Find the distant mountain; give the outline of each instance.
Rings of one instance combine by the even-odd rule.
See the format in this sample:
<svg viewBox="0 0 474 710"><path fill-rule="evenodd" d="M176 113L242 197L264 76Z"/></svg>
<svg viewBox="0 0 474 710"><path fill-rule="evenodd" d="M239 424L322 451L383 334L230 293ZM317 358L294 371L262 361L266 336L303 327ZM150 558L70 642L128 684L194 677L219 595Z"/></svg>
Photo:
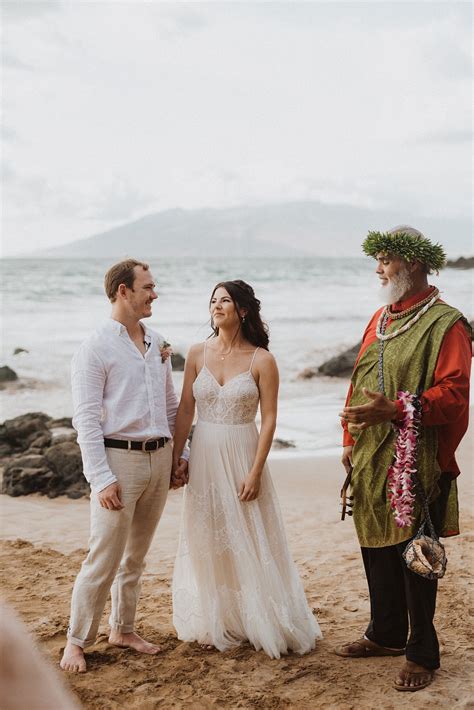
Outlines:
<svg viewBox="0 0 474 710"><path fill-rule="evenodd" d="M298 201L285 203L215 209L210 208L193 210L175 209L154 213L87 238L36 253L37 257L97 257L118 258L129 255L145 258L180 256L193 257L236 256L280 256L284 257L312 255L331 256L361 256L360 245L369 229L386 230L400 223L411 224L436 241L442 241L450 257L472 252L470 220L421 217L400 211L378 211L344 205L329 205L313 201Z"/></svg>

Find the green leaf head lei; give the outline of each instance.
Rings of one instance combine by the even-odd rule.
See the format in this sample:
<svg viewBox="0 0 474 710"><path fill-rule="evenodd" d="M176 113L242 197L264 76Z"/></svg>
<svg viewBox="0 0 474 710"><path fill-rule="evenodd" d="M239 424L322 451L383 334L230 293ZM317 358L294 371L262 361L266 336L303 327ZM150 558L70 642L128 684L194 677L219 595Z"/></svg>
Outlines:
<svg viewBox="0 0 474 710"><path fill-rule="evenodd" d="M412 227L402 226L386 232L370 231L362 246L364 253L369 256L376 258L378 254L393 254L400 257L408 262L418 261L426 265L429 273L438 272L446 264L446 254L442 246L438 243L434 243Z"/></svg>

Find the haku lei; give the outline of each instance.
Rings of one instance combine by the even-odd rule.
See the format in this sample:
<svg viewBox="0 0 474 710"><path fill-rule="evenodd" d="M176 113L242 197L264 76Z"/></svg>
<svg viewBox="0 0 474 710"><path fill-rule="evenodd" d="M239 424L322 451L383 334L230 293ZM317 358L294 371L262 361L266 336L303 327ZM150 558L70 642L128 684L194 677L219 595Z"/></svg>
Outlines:
<svg viewBox="0 0 474 710"><path fill-rule="evenodd" d="M421 409L419 398L408 392L400 391L396 394L403 405L404 415L403 420L398 427L399 430L395 446L395 459L387 471L388 493L388 498L398 527L403 528L412 525L414 518L414 507L415 495L412 491L414 486L412 474L416 474L416 464L417 446L420 433Z"/></svg>
<svg viewBox="0 0 474 710"><path fill-rule="evenodd" d="M428 266L430 270L437 272L445 266L446 262L446 254L442 246L438 243L434 243L429 239L423 235L415 236L404 231L402 226L396 233L384 233L376 231L370 231L362 246L366 255L376 258L378 253L387 254L395 254L408 262L419 261Z"/></svg>

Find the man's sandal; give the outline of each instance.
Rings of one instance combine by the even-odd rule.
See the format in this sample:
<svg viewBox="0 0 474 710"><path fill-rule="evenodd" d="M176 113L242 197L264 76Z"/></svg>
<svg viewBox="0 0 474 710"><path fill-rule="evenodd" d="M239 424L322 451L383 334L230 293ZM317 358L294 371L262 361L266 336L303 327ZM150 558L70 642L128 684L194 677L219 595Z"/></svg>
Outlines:
<svg viewBox="0 0 474 710"><path fill-rule="evenodd" d="M334 653L339 656L347 658L358 658L390 656L400 656L405 654L405 649L394 649L381 646L365 638L361 638L353 642L338 646L334 649Z"/></svg>
<svg viewBox="0 0 474 710"><path fill-rule="evenodd" d="M413 679L417 677L423 676L427 679L425 681L419 684L410 686L411 685L406 685L400 684L395 681L393 684L394 689L401 692L414 692L423 689L430 685L433 680L434 676L434 672L428 670L421 671L404 671L404 680L408 680ZM401 680L400 675L396 678Z"/></svg>

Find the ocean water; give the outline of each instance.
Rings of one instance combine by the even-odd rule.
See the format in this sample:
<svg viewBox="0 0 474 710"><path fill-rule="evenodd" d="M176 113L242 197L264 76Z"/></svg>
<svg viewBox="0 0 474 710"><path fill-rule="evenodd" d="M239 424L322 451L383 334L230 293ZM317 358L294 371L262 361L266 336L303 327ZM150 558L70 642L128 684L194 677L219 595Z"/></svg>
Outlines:
<svg viewBox="0 0 474 710"><path fill-rule="evenodd" d="M277 437L294 442L297 451L329 452L340 448L341 430L337 415L345 399L349 381L331 378L297 379L304 367L316 366L358 341L371 315L378 306L378 280L374 273L375 263L371 259L323 258L291 259L204 259L154 260L150 265L158 287L159 299L155 301L153 316L146 321L171 343L175 351L185 354L191 344L205 339L210 333L208 303L213 286L220 280L241 278L251 284L262 303L262 314L270 328L270 345L279 365L281 380ZM110 315L110 306L103 291L103 275L111 263L104 259L58 260L5 259L1 261L2 331L1 365L8 364L22 379L0 391L0 415L2 420L30 411L43 411L54 416L71 416L72 406L69 385L69 372L71 357L81 341ZM448 269L429 281L441 288L443 299L458 308L471 320L473 316L472 272ZM182 385L182 373L174 373L178 395ZM29 352L13 356L15 347L25 348Z"/></svg>

